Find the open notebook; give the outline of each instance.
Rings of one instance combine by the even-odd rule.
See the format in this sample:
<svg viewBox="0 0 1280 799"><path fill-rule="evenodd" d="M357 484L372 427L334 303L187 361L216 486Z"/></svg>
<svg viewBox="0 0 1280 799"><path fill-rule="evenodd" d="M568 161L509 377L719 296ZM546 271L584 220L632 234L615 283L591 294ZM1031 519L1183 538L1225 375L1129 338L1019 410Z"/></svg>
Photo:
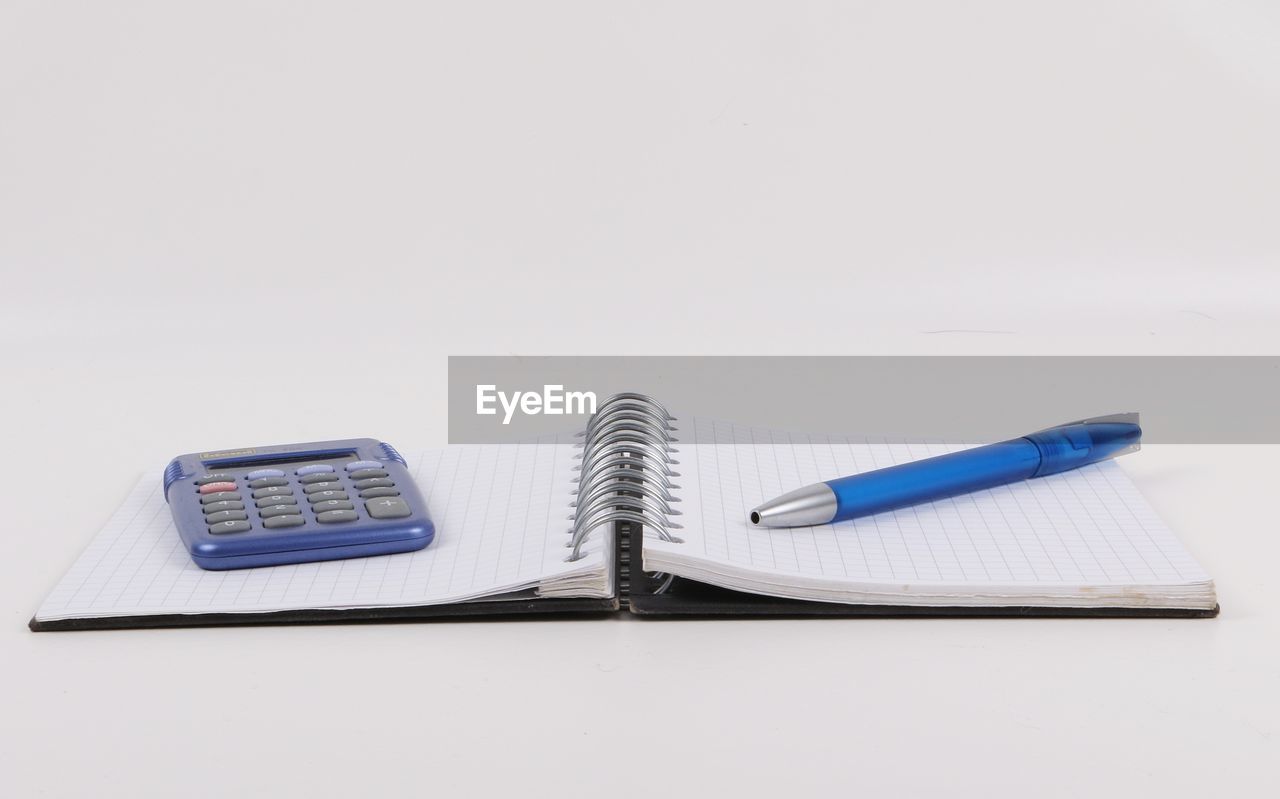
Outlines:
<svg viewBox="0 0 1280 799"><path fill-rule="evenodd" d="M682 492L680 541L645 540L644 567L750 593L828 602L921 607L1159 608L1213 609L1217 604L1212 581L1151 508L1116 461L1107 461L1077 470L835 524L789 529L763 528L750 524L746 512L763 500L807 484L963 449L960 445L876 442L840 436L789 434L693 419L688 433L695 445L678 448L689 491Z"/></svg>
<svg viewBox="0 0 1280 799"><path fill-rule="evenodd" d="M1032 614L1213 615L1218 610L1213 584L1114 462L834 525L778 530L749 526L746 513L761 501L804 484L942 453L956 446L879 442L854 437L788 434L699 419L657 418L635 410L652 402L639 397L605 405L592 421L595 438L550 437L529 444L452 446L408 458L438 528L435 542L417 553L231 571L203 571L191 562L171 522L159 475L144 477L42 604L30 624L36 630L263 622L349 621L554 612L606 612L627 605L641 614Z"/></svg>

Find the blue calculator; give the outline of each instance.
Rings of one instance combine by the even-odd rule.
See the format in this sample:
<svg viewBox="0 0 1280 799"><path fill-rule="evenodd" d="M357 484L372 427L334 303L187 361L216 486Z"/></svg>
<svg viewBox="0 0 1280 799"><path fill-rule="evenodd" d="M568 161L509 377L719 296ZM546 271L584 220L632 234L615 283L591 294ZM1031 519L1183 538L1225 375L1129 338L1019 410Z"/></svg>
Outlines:
<svg viewBox="0 0 1280 799"><path fill-rule="evenodd" d="M435 531L422 496L400 454L389 444L366 438L226 450L183 455L173 459L164 472L164 491L180 536L195 563L205 569L218 570L286 564L397 553L421 549L432 541Z"/></svg>

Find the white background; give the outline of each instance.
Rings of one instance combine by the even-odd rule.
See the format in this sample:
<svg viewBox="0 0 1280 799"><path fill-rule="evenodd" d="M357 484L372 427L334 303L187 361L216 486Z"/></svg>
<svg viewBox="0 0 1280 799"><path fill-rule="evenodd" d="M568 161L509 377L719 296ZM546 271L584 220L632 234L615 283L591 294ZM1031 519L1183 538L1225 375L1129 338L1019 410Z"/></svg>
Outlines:
<svg viewBox="0 0 1280 799"><path fill-rule="evenodd" d="M0 423L5 437L0 612L0 793L12 796L678 795L691 792L1030 795L1274 795L1280 742L1280 597L1274 504L1279 447L1149 447L1124 466L1218 582L1223 615L1215 620L890 620L484 623L30 634L25 621L137 477L180 451L371 434L408 449L444 443L447 354L1277 353L1280 349L1280 8L1267 2L903 3L0 3Z"/></svg>

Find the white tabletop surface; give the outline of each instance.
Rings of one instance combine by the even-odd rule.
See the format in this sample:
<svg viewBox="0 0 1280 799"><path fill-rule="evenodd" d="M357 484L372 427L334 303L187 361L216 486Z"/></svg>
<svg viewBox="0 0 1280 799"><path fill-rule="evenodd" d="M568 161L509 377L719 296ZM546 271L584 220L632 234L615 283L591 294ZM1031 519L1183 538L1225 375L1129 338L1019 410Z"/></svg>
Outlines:
<svg viewBox="0 0 1280 799"><path fill-rule="evenodd" d="M546 621L30 634L25 621L136 479L177 453L224 445L373 434L408 449L444 443L446 357L451 354L1280 353L1280 51L1280 15L1270 3L758 3L688 4L450 3L59 4L0 2L0 405L4 557L0 559L0 791L5 796L741 795L1274 796L1280 743L1280 548L1273 508L1280 446L1149 446L1123 465L1217 582L1223 614L1215 620L1076 620ZM648 309L650 324L616 325L624 308Z"/></svg>

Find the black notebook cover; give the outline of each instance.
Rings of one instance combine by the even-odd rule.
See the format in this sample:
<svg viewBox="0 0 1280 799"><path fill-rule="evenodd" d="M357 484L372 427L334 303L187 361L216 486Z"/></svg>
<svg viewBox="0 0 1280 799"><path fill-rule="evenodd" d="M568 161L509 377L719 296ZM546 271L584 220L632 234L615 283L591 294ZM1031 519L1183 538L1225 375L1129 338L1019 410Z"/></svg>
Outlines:
<svg viewBox="0 0 1280 799"><path fill-rule="evenodd" d="M79 618L46 621L30 620L29 629L37 632L52 631L250 625L371 623L490 619L497 620L524 617L555 616L559 617L594 616L616 612L620 607L618 598L536 598L531 591L499 598L449 604L376 608L287 610L259 613L174 614Z"/></svg>
<svg viewBox="0 0 1280 799"><path fill-rule="evenodd" d="M79 618L28 622L31 631L51 631L247 625L370 623L531 618L595 618L625 609L642 618L819 617L1163 617L1206 618L1218 615L1219 609L1204 610L1161 608L928 607L842 604L777 598L745 593L675 577L660 594L665 578L647 574L640 569L642 538L639 527L624 522L617 525L616 568L618 595L611 598L538 598L532 590L499 597L452 604L374 608L285 610L261 613L172 614Z"/></svg>

